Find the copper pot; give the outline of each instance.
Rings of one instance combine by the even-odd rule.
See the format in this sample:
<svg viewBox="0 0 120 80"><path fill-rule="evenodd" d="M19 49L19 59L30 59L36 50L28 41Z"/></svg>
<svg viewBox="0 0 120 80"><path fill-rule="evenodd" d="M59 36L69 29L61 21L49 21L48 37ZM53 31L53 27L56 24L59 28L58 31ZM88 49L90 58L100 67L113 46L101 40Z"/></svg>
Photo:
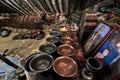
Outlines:
<svg viewBox="0 0 120 80"><path fill-rule="evenodd" d="M72 38L68 37L61 37L61 43L66 44L72 44L74 41Z"/></svg>
<svg viewBox="0 0 120 80"><path fill-rule="evenodd" d="M62 57L57 57L54 62L53 65L53 70L59 75L63 77L72 77L76 76L76 75L78 72L78 68L77 64L73 59L66 56L60 56Z"/></svg>
<svg viewBox="0 0 120 80"><path fill-rule="evenodd" d="M62 45L60 45L57 49L58 54L66 56L74 56L76 53L76 51L73 46L66 44Z"/></svg>

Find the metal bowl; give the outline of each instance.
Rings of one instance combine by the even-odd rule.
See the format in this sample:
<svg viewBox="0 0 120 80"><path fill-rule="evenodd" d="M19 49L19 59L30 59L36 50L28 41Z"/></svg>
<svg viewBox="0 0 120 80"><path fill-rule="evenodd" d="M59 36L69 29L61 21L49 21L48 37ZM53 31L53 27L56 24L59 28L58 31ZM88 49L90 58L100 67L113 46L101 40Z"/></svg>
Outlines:
<svg viewBox="0 0 120 80"><path fill-rule="evenodd" d="M74 49L75 48L69 45L65 44L64 45L60 45L57 49L58 54L66 56L72 56L76 54L76 50Z"/></svg>
<svg viewBox="0 0 120 80"><path fill-rule="evenodd" d="M57 57L54 62L53 65L53 70L59 75L63 77L73 77L77 74L78 70L78 67L76 63L73 59L66 56L60 56L62 57Z"/></svg>
<svg viewBox="0 0 120 80"><path fill-rule="evenodd" d="M49 34L52 36L56 37L60 37L61 36L61 32L57 31L51 31Z"/></svg>
<svg viewBox="0 0 120 80"><path fill-rule="evenodd" d="M25 71L29 74L34 74L33 70L32 72L29 66L31 59L35 57L35 56L41 54L39 53L34 53L30 55L25 58L23 62L23 67Z"/></svg>
<svg viewBox="0 0 120 80"><path fill-rule="evenodd" d="M75 41L71 38L69 37L61 37L61 41L60 39L61 43L66 44L71 44Z"/></svg>
<svg viewBox="0 0 120 80"><path fill-rule="evenodd" d="M55 44L60 42L60 39L57 37L48 37L46 40L48 43Z"/></svg>
<svg viewBox="0 0 120 80"><path fill-rule="evenodd" d="M44 44L39 47L39 51L46 54L51 54L55 52L57 48L55 44Z"/></svg>
<svg viewBox="0 0 120 80"><path fill-rule="evenodd" d="M30 65L30 69L34 72L39 73L44 72L48 70L52 67L54 59L53 58L51 55L43 54L42 54L35 56L30 62L29 67Z"/></svg>

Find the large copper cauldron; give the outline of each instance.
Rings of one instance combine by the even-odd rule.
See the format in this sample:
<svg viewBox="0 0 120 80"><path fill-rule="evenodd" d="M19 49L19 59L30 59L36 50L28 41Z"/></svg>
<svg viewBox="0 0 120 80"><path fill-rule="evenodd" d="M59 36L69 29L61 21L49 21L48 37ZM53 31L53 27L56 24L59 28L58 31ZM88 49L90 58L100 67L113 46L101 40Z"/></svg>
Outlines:
<svg viewBox="0 0 120 80"><path fill-rule="evenodd" d="M74 56L76 54L76 50L74 49L75 48L70 45L66 44L63 45L60 45L57 50L58 54L66 56Z"/></svg>
<svg viewBox="0 0 120 80"><path fill-rule="evenodd" d="M50 55L44 54L40 54L36 56L30 61L29 67L30 65L30 68L33 72L40 73L44 72L50 69L52 66L54 60L52 56Z"/></svg>
<svg viewBox="0 0 120 80"><path fill-rule="evenodd" d="M76 63L73 59L66 56L60 56L62 57L57 57L54 62L53 65L53 70L59 75L63 77L70 77L68 78L72 77L76 76L76 75L78 72L78 67Z"/></svg>

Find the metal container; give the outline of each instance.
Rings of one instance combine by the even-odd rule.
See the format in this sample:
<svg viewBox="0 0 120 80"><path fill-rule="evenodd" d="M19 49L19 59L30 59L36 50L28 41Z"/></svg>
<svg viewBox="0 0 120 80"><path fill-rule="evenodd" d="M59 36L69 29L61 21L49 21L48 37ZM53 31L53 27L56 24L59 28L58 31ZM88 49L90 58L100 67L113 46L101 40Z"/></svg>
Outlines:
<svg viewBox="0 0 120 80"><path fill-rule="evenodd" d="M36 73L31 70L29 66L31 59L37 55L39 55L39 53L35 53L33 54L32 54L27 57L26 58L23 62L23 67L25 71L27 79L28 80L37 80Z"/></svg>
<svg viewBox="0 0 120 80"><path fill-rule="evenodd" d="M94 78L93 73L96 72L102 68L102 66L101 62L96 59L93 57L89 57L87 60L86 67L82 69L82 73L83 79L88 80L93 80L93 76Z"/></svg>
<svg viewBox="0 0 120 80"><path fill-rule="evenodd" d="M98 71L99 70L103 67L102 66L101 62L96 59L92 57L89 57L87 60L86 67L89 71L94 72Z"/></svg>
<svg viewBox="0 0 120 80"><path fill-rule="evenodd" d="M66 44L63 45L60 45L57 49L58 54L65 56L74 56L76 54L76 50L74 49L75 48L70 45Z"/></svg>
<svg viewBox="0 0 120 80"><path fill-rule="evenodd" d="M72 45L74 42L74 40L70 37L61 37L61 40L60 40L62 44L68 44Z"/></svg>
<svg viewBox="0 0 120 80"><path fill-rule="evenodd" d="M51 36L58 37L60 38L61 36L61 32L57 31L52 31L49 33Z"/></svg>
<svg viewBox="0 0 120 80"><path fill-rule="evenodd" d="M56 58L53 64L53 70L59 75L63 77L67 77L67 78L76 76L78 72L78 67L76 63L73 59L66 56L63 56Z"/></svg>
<svg viewBox="0 0 120 80"><path fill-rule="evenodd" d="M54 60L52 56L50 55L44 54L40 54L38 55L33 58L32 59L30 62L29 66L32 71L36 73L40 73L48 71L52 66Z"/></svg>
<svg viewBox="0 0 120 80"><path fill-rule="evenodd" d="M57 46L59 46L61 43L59 38L57 37L49 37L47 38L46 39L47 43L54 44Z"/></svg>
<svg viewBox="0 0 120 80"><path fill-rule="evenodd" d="M45 54L51 54L55 52L57 48L55 44L44 44L39 47L39 51Z"/></svg>

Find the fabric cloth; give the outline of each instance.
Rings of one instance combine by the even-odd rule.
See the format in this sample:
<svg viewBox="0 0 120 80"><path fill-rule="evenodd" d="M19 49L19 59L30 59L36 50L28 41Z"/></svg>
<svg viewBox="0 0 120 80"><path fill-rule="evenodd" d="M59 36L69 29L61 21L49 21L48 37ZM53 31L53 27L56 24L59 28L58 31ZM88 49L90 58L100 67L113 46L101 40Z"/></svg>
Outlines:
<svg viewBox="0 0 120 80"><path fill-rule="evenodd" d="M12 79L15 74L16 69L15 69L12 67L8 65L4 62L1 60L0 61L0 78L3 79L8 80L12 80ZM7 60L8 59L14 63L18 65L19 63L18 59L14 57L6 56Z"/></svg>

